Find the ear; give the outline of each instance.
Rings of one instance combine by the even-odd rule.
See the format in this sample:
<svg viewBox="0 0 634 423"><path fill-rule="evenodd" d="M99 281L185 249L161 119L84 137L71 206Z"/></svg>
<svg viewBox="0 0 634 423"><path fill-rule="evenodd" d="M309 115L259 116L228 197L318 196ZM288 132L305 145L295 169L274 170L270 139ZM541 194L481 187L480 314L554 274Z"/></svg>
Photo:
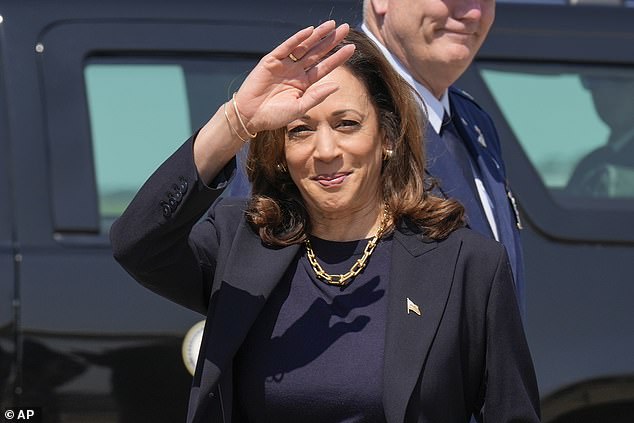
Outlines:
<svg viewBox="0 0 634 423"><path fill-rule="evenodd" d="M373 13L377 16L383 17L387 12L388 8L389 0L367 0L370 4L371 9Z"/></svg>
<svg viewBox="0 0 634 423"><path fill-rule="evenodd" d="M390 140L388 138L385 134L383 137L382 149L383 155L390 154L387 152L393 152L394 148L394 143Z"/></svg>

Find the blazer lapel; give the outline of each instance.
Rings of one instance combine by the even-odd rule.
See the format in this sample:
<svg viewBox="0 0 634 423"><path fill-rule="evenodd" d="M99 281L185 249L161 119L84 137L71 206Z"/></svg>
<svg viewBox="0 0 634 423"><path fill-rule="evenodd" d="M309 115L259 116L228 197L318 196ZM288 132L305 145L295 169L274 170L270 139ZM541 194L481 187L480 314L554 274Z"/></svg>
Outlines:
<svg viewBox="0 0 634 423"><path fill-rule="evenodd" d="M393 246L388 295L388 311L385 346L383 402L387 423L400 423L404 421L407 405L419 378L445 309L453 281L453 274L459 245L451 250L432 241L411 233L396 231ZM419 307L420 315L410 310L407 300Z"/></svg>
<svg viewBox="0 0 634 423"><path fill-rule="evenodd" d="M258 236L243 219L239 226L226 264L224 273L219 280L221 285L212 296L211 306L204 332L203 347L198 361L203 361L198 381L200 388L193 421L195 421L204 410L210 394L220 378L221 374L230 364L270 294L282 277L299 249L299 244L281 248L272 248L263 245ZM209 338L222 340L222 342L208 343Z"/></svg>

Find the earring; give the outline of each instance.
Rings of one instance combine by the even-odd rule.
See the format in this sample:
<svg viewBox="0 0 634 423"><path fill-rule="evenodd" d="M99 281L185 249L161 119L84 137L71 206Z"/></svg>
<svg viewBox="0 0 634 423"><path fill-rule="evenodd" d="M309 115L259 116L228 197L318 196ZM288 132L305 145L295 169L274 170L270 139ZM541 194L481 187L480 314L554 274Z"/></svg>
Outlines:
<svg viewBox="0 0 634 423"><path fill-rule="evenodd" d="M276 169L281 173L286 173L289 171L284 163L279 163L276 165Z"/></svg>
<svg viewBox="0 0 634 423"><path fill-rule="evenodd" d="M393 154L393 150L391 149L385 149L383 153L383 160L385 160L386 161L391 159Z"/></svg>

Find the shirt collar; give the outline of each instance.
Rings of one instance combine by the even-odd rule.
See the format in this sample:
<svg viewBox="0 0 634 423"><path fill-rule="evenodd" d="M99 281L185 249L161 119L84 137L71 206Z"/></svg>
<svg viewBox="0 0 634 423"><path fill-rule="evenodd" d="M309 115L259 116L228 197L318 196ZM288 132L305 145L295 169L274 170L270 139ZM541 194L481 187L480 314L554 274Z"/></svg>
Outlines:
<svg viewBox="0 0 634 423"><path fill-rule="evenodd" d="M397 72L405 79L418 95L416 96L424 111L430 124L435 129L436 133L440 133L444 112L451 116L448 93L448 89L444 91L440 99L438 99L423 85L416 81L403 65L370 31L365 24L361 24L361 29L376 45Z"/></svg>

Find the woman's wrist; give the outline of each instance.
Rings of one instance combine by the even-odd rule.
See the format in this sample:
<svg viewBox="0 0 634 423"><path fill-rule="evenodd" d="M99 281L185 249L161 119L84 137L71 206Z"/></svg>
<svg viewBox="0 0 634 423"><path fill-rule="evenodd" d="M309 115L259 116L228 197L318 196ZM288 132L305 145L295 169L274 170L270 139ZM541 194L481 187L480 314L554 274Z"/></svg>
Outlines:
<svg viewBox="0 0 634 423"><path fill-rule="evenodd" d="M257 135L257 131L251 132L248 128L246 123L245 125L245 121L249 121L243 117L239 109L238 104L236 98L236 92L234 92L232 96L231 102L235 113L239 122L241 128L248 138L249 139L254 139Z"/></svg>
<svg viewBox="0 0 634 423"><path fill-rule="evenodd" d="M244 137L237 132L239 124L236 115L232 111L232 106L229 100L228 102L220 106L211 118L200 130L194 140L193 148L194 162L200 175L205 183L211 181L216 175L237 153L249 139Z"/></svg>
<svg viewBox="0 0 634 423"><path fill-rule="evenodd" d="M223 103L223 110L226 122L232 134L239 138L243 143L248 143L250 139L251 138L244 138L240 133L235 124L231 122L231 118L230 118L228 110L227 103ZM230 106L229 109L231 108Z"/></svg>

